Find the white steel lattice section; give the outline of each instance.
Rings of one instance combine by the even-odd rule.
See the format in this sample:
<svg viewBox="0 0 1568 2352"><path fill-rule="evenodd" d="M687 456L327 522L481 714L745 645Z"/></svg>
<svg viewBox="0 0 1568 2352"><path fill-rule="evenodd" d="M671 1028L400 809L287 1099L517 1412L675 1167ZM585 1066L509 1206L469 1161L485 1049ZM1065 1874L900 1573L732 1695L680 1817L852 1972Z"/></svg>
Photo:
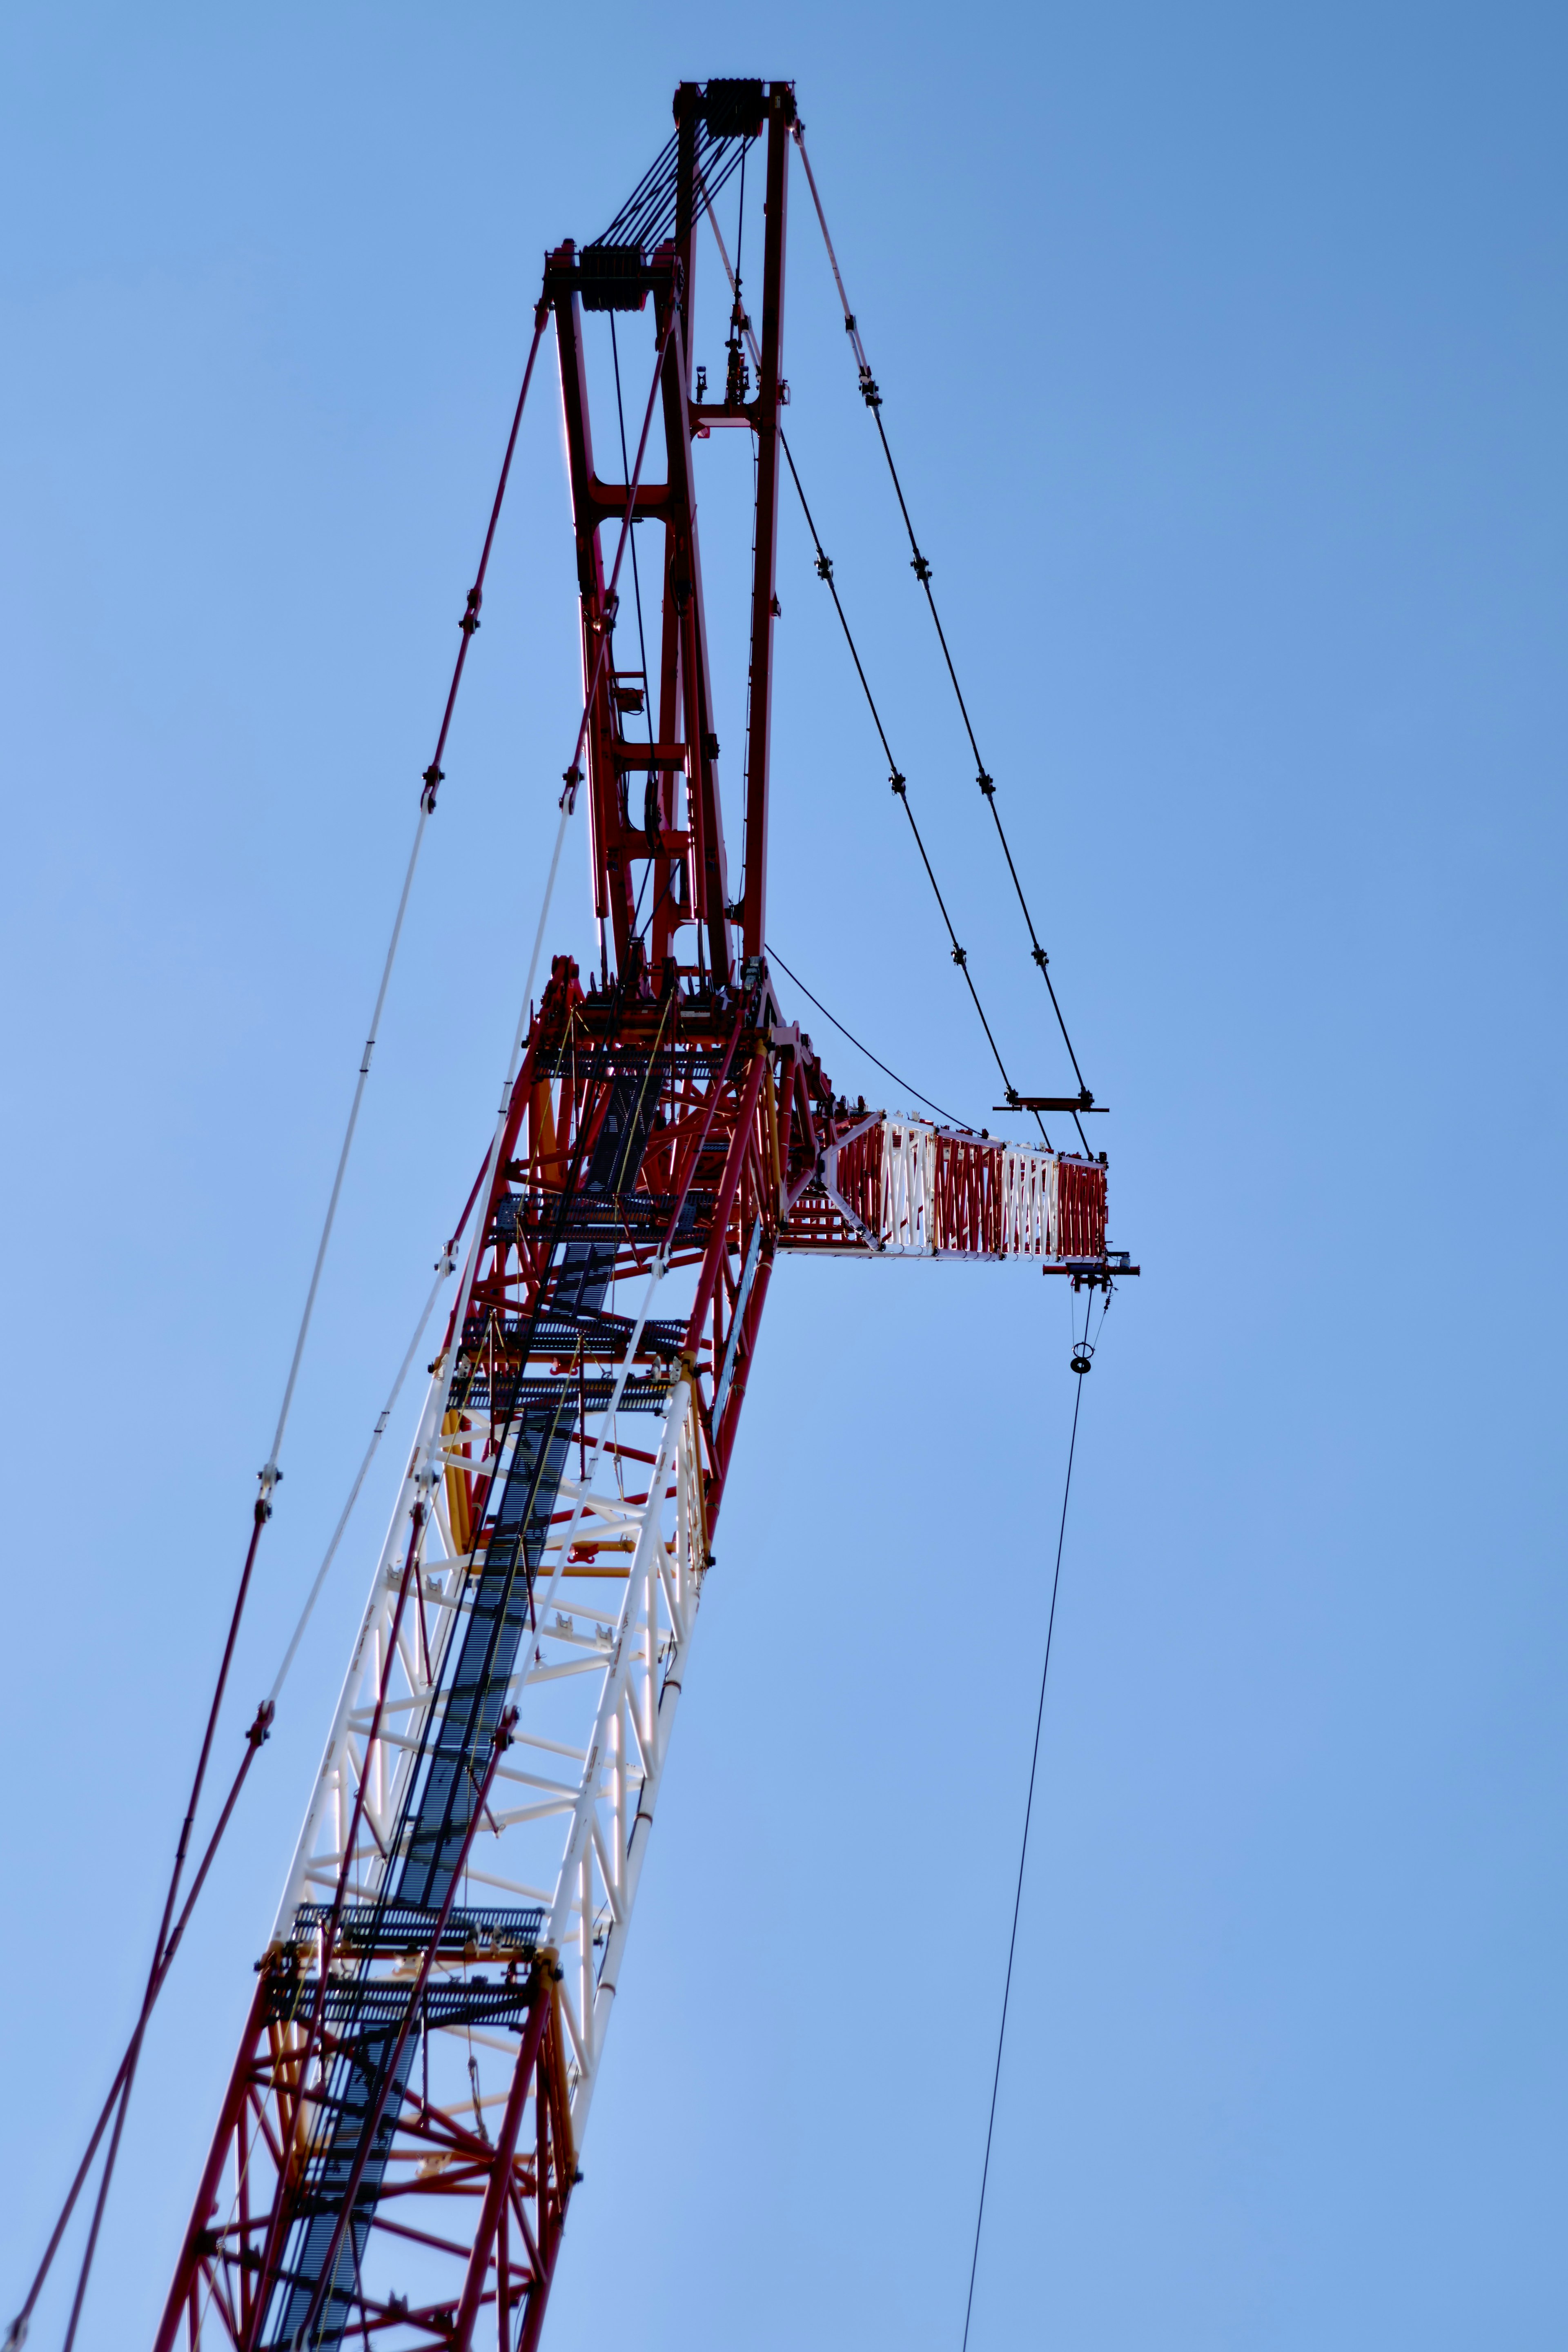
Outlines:
<svg viewBox="0 0 1568 2352"><path fill-rule="evenodd" d="M574 2138L581 2145L708 1561L699 1423L689 1375L674 1380L663 1415L582 1427L535 1579L534 1618L507 1694L519 1717L468 1858L460 1901L543 1906L545 1941L562 1958L561 2006L569 2042ZM433 1706L438 1706L477 1584L450 1523L445 1469L483 1465L489 1432L478 1417L460 1437L431 1442L444 1390L437 1377L385 1543L275 1930L286 1938L300 1902L330 1903L339 1883L356 1788L365 1791L346 1888L350 1902L369 1903L388 1890L398 1858L392 1847ZM410 1540L419 1545L416 1593L405 1602L384 1695L381 1689ZM425 1527L416 1532L415 1506L428 1497Z"/></svg>
<svg viewBox="0 0 1568 2352"><path fill-rule="evenodd" d="M863 1245L889 1255L1076 1260L1102 1257L1105 1249L1104 1170L1093 1161L879 1113L863 1121L823 1154L822 1188Z"/></svg>

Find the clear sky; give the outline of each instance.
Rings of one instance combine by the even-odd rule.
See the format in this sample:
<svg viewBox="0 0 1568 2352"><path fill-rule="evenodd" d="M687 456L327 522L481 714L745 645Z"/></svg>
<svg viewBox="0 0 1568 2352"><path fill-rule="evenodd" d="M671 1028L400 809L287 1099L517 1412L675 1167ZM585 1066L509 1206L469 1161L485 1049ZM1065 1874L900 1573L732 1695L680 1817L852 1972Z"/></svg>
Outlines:
<svg viewBox="0 0 1568 2352"><path fill-rule="evenodd" d="M601 229L666 136L675 81L721 71L792 74L887 417L1033 904L1089 1081L1112 1114L1112 1235L1142 1263L1117 1302L1085 1398L973 2350L1039 2343L1055 2352L1534 2352L1567 2329L1563 1840L1564 150L1562 11L1542 5L13 7L0 27L0 656L5 773L3 1370L16 1507L7 1540L5 1703L0 1710L0 2319L28 2275L134 2005L538 287L540 255ZM547 2340L566 2352L620 2334L650 2352L870 2345L957 2352L1073 1378L1064 1301L1023 1271L785 1263L775 1280ZM551 394L530 416L236 1682L227 1754L265 1686L489 1120L541 889L577 688L566 499ZM979 1120L997 1097L796 517L784 509L772 930L818 995L914 1085ZM925 623L798 176L792 213L791 435L909 780L1013 1067L1054 1090L1065 1075ZM91 2352L145 2342L191 2196L387 1506L370 1495L161 2015L83 2340ZM738 738L738 453L705 452L721 730ZM586 940L581 849L567 874L558 937ZM841 1085L889 1091L847 1046L827 1053Z"/></svg>

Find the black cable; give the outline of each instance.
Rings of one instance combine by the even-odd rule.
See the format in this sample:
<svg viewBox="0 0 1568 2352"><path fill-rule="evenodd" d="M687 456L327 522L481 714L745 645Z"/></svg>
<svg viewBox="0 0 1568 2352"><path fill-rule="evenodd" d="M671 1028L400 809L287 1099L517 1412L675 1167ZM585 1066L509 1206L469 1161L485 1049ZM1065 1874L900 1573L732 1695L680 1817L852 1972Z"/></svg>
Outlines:
<svg viewBox="0 0 1568 2352"><path fill-rule="evenodd" d="M1048 956L1037 936L996 804L995 786L984 763L934 599L931 583L931 567L918 546L883 424L879 394L874 383L863 387L863 394L872 413L911 547L911 566L924 593L976 764L976 782L990 812L1030 938L1032 958L1045 980L1060 1032L1081 1091L1088 1091L1048 971ZM1090 1149L1077 1111L1072 1116L1086 1153Z"/></svg>
<svg viewBox="0 0 1568 2352"><path fill-rule="evenodd" d="M890 772L890 786L901 801L950 939L952 960L962 971L1010 1101L1016 1097L968 968L966 952L959 944L908 798L906 779L899 771L835 583L831 560L826 554L785 435L780 425L779 438L814 545L817 573L829 587L837 614ZM735 268L731 269L711 205L705 193L706 208L737 307L740 299L739 253ZM1033 1115L1047 1150L1054 1149L1037 1109ZM757 349L753 340L752 347L754 361Z"/></svg>
<svg viewBox="0 0 1568 2352"><path fill-rule="evenodd" d="M806 171L823 236L858 365L859 391L874 419L910 546L912 569L925 595L975 763L977 784L987 803L1030 939L1031 956L1046 983L1058 1024L1081 1091L1088 1090L1048 971L1048 956L1038 938L995 802L995 785L984 762L931 589L931 567L919 546L882 420L882 396L864 354L854 313L850 310L815 179L805 154L803 128L797 125L796 139ZM1087 1154L1090 1148L1076 1111L1073 1119Z"/></svg>
<svg viewBox="0 0 1568 2352"><path fill-rule="evenodd" d="M828 586L854 665L890 770L897 770L884 728L838 596L830 559L826 554L786 439L781 429L780 439L815 549L818 573Z"/></svg>
<svg viewBox="0 0 1568 2352"><path fill-rule="evenodd" d="M1079 1374L1075 1401L1046 1642L1006 1971L965 2314L962 2352L967 2351L999 2084L1038 1757L1043 1714L1059 1584L1067 1515L1084 1378Z"/></svg>
<svg viewBox="0 0 1568 2352"><path fill-rule="evenodd" d="M955 1128L967 1128L967 1123L937 1105L901 1077L868 1048L821 1003L769 942L765 942L765 951L824 1017L870 1062L898 1085Z"/></svg>
<svg viewBox="0 0 1568 2352"><path fill-rule="evenodd" d="M890 787L902 805L950 939L952 957L963 975L1009 1098L1016 1094L968 967L966 950L960 945L909 799L906 780L898 768L836 586L832 562L824 549L786 438L781 428L780 441L816 551L816 569L827 586L889 766ZM1047 1149L1053 1148L1037 1111L1035 1119Z"/></svg>

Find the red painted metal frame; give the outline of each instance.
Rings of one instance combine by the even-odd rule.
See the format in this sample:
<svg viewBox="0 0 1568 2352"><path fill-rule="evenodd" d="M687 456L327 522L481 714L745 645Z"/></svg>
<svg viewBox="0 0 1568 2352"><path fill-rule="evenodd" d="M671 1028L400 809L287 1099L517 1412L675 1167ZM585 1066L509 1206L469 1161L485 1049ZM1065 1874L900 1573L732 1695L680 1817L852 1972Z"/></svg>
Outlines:
<svg viewBox="0 0 1568 2352"><path fill-rule="evenodd" d="M777 617L776 567L784 262L790 130L795 115L793 90L775 85L768 95L763 320L759 352L759 380L751 413L757 450L757 467L744 848L744 885L742 901L742 954L752 961L763 956L765 935L773 621Z"/></svg>
<svg viewBox="0 0 1568 2352"><path fill-rule="evenodd" d="M689 175L680 184L676 236L630 276L631 298L653 299L659 349L658 388L666 466L663 482L607 482L595 468L584 337L583 294L593 260L568 241L548 257L543 294L556 318L577 560L584 679L594 680L586 744L595 914L607 925L615 971L623 974L637 955L658 968L689 925L697 929L697 952L682 967L725 987L735 978L731 919L740 919L742 959L760 960L765 937L768 793L776 568L787 173L795 102L790 84L772 84L763 100L767 147L760 379L754 398L731 413L692 406L693 194ZM730 906L691 446L718 414L754 433L758 465L752 598L743 888L737 908ZM663 526L662 605L657 679L601 658L621 616L606 588L598 533L625 516L629 503L639 523ZM687 175L695 173L695 109L701 96L685 85L676 99ZM628 783L643 777L642 810L633 813ZM639 892L647 938L637 940Z"/></svg>
<svg viewBox="0 0 1568 2352"><path fill-rule="evenodd" d="M700 1420L709 1538L721 1505L771 1271L789 1202L813 1183L822 1147L847 1120L806 1040L783 1021L765 974L742 993L684 982L669 962L657 994L647 972L607 992L584 992L574 965L558 958L530 1034L484 1223L485 1244L460 1341L459 1374L498 1382L562 1368L558 1338L526 1339L582 1196L582 1173L629 1069L646 1080L647 1142L622 1189L592 1203L597 1238L612 1246L617 1279L645 1275L658 1251L695 1276L683 1342ZM403 2237L453 2270L452 2284L403 2308L367 2288L351 2310L342 2340L468 2347L484 2314L512 2327L512 2346L535 2344L574 2174L559 2017L538 2006L520 2042L502 2132L493 2149L449 2109L408 2095L394 2119L394 2154L370 2231L375 2244ZM223 2346L253 2352L289 2244L321 2084L342 2043L322 2014L319 1985L286 2026L279 2021L299 1955L285 1946L269 1951L172 2287L155 2352ZM446 1472L452 1517L480 1553L492 1528L490 1483L479 1466ZM531 2158L506 2152L531 2100L537 2116L544 2084L544 2123ZM623 1343L612 1327L577 1347L574 1370L616 1358ZM647 1342L637 1370L654 1378L668 1362ZM412 1540L400 1583L400 1603L416 1590ZM415 2210L428 2196L442 2200L440 2226ZM539 1959L539 2003L545 2003L553 1960ZM396 1644L392 1641L374 1713L378 1719ZM328 1964L346 1879L326 1931ZM584 1544L578 1573L593 1573L592 1546ZM612 1441L611 1450L635 1462L636 1447Z"/></svg>
<svg viewBox="0 0 1568 2352"><path fill-rule="evenodd" d="M410 2094L397 2115L388 2173L370 2225L373 2241L399 2245L426 2275L417 2295L361 2294L343 2333L350 2343L395 2335L400 2347L471 2346L479 2319L488 2313L500 2342L527 2352L537 2343L575 2169L569 2111L565 2046L553 1955L543 1951L531 1962L527 2001L501 2130L493 2144L460 2115ZM265 1960L155 2345L155 2352L220 2346L252 2352L278 2273L262 2252L279 2214L290 2214L298 2200L322 2086L341 2045L330 2031L310 2054L304 2022L288 2016L297 1985L293 1955L281 1948ZM531 2099L536 2126L526 2152L518 2147L521 2121ZM228 2212L218 2210L226 2185L231 2185Z"/></svg>
<svg viewBox="0 0 1568 2352"><path fill-rule="evenodd" d="M1058 1201L1059 1254L1063 1258L1085 1260L1103 1258L1106 1251L1106 1176L1103 1167L1094 1162L1063 1159L1058 1169Z"/></svg>

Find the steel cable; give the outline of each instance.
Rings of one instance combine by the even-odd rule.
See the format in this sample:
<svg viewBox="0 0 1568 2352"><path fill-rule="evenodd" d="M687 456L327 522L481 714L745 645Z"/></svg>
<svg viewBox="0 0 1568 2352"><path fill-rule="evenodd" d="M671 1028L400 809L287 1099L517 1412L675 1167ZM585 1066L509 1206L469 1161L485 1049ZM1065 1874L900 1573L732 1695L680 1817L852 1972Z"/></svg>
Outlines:
<svg viewBox="0 0 1568 2352"><path fill-rule="evenodd" d="M963 979L1010 1101L1018 1099L968 965L967 951L961 946L909 798L907 779L898 767L837 587L831 559L826 553L786 436L781 425L779 440L814 547L816 573L826 583L852 661L889 765L890 788L900 803L949 937L951 956ZM732 294L739 283L710 202L706 212ZM749 324L744 331L760 377L760 356ZM1033 1114L1047 1149L1053 1148L1037 1110Z"/></svg>
<svg viewBox="0 0 1568 2352"><path fill-rule="evenodd" d="M765 942L765 951L822 1015L858 1051L879 1069L941 1118L955 1127L964 1128L967 1123L938 1106L883 1062L837 1018L794 971L770 942Z"/></svg>
<svg viewBox="0 0 1568 2352"><path fill-rule="evenodd" d="M924 593L976 766L976 783L988 807L1029 937L1031 956L1047 987L1053 1011L1082 1095L1089 1093L1048 970L1049 958L1037 934L997 805L995 782L985 767L931 588L931 566L920 549L883 422L881 394L866 356L855 313L851 310L804 138L804 127L797 120L794 131L857 362L860 394L873 418L911 550L911 567ZM1073 1118L1086 1152L1090 1149L1076 1111Z"/></svg>
<svg viewBox="0 0 1568 2352"><path fill-rule="evenodd" d="M534 329L477 571L459 622L460 640L431 762L423 773L417 821L283 1392L273 1440L262 1470L248 1543L176 1850L141 2011L118 2080L118 2105L64 2340L63 2352L74 2345L148 2021L169 1970L171 1929L242 1621L247 1603L260 1535L272 1515L271 1496L282 1475L278 1459L286 1432L397 954L428 821L435 810L445 752L471 638L478 629L485 580L548 309L542 302L535 310ZM6 2348L20 2346L87 2175L91 2151L69 2190L25 2303L6 2331ZM247 1763L267 1734L264 1727L247 1753ZM232 1800L220 1818L219 1837L232 1809Z"/></svg>
<svg viewBox="0 0 1568 2352"><path fill-rule="evenodd" d="M961 2350L967 2352L995 2119L1001 2065L1005 2034L1043 1719L1065 1538L1065 1529L1085 1376L1078 1376L1040 1685L1000 2021Z"/></svg>
<svg viewBox="0 0 1568 2352"><path fill-rule="evenodd" d="M950 940L951 956L965 982L1008 1097L1016 1095L968 966L967 952L960 943L909 797L907 781L894 759L834 581L832 563L823 549L785 435L780 430L780 441L814 545L817 572L826 583L889 767L889 786L902 807ZM1037 1113L1037 1122L1048 1147L1049 1139Z"/></svg>

